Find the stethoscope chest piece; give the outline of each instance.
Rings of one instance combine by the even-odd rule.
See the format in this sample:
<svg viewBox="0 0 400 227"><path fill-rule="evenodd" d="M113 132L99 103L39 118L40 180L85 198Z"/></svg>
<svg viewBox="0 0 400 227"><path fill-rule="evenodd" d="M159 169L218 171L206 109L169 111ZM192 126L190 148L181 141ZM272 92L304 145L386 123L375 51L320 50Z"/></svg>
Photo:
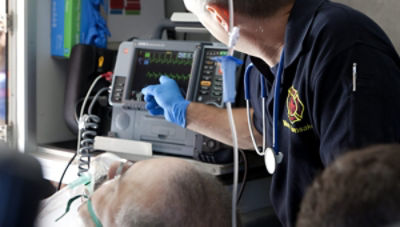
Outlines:
<svg viewBox="0 0 400 227"><path fill-rule="evenodd" d="M267 170L270 174L274 174L275 170L276 170L277 162L274 151L271 147L268 147L265 151L264 157L265 165Z"/></svg>
<svg viewBox="0 0 400 227"><path fill-rule="evenodd" d="M283 154L280 152L276 155L273 149L274 148L269 147L265 150L264 155L264 160L267 171L271 174L274 174L276 170L277 165L282 162L283 158Z"/></svg>

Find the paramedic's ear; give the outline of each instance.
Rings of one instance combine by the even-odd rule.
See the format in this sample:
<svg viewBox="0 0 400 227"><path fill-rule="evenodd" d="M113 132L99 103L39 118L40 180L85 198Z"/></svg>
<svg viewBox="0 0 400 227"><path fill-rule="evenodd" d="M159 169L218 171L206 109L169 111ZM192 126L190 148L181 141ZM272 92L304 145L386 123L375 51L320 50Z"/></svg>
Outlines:
<svg viewBox="0 0 400 227"><path fill-rule="evenodd" d="M226 32L229 32L229 11L226 9L220 6L213 4L209 4L207 5L206 6L206 10L211 14L213 19L219 24L221 25Z"/></svg>

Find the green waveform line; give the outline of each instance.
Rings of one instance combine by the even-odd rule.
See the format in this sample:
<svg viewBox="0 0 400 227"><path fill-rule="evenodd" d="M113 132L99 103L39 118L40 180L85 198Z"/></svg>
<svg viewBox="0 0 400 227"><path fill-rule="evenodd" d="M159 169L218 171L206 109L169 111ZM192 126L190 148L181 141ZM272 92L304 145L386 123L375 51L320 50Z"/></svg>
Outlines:
<svg viewBox="0 0 400 227"><path fill-rule="evenodd" d="M183 74L175 73L177 74L172 73L168 73L154 72L147 72L146 75L147 78L153 79L157 79L163 75L167 76L175 80L189 80L190 76L190 74Z"/></svg>
<svg viewBox="0 0 400 227"><path fill-rule="evenodd" d="M165 64L182 65L191 65L192 63L192 59L188 59L170 58L166 58L151 56L149 59L150 63L159 64Z"/></svg>

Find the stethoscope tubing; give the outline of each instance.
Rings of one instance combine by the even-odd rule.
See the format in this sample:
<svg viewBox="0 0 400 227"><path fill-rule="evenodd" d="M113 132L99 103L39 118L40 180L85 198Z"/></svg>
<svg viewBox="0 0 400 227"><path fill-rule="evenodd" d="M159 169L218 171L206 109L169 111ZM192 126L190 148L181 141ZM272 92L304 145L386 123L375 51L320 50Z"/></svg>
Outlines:
<svg viewBox="0 0 400 227"><path fill-rule="evenodd" d="M252 122L250 114L250 103L249 98L250 100L249 83L249 79L250 73L252 69L254 66L251 62L246 68L244 78L244 86L245 96L246 106L247 120L250 136L252 143L257 154L261 156L264 156L265 152L264 146L264 142L265 140L263 136L263 149L264 150L260 151L256 143L252 128ZM265 127L264 122L266 121L263 121L263 128L265 128L264 125Z"/></svg>
<svg viewBox="0 0 400 227"><path fill-rule="evenodd" d="M260 152L256 143L254 135L252 129L252 123L250 113L250 92L249 88L250 82L250 72L254 66L251 62L246 68L244 78L244 90L246 103L246 107L247 117L250 135L254 148L259 155L261 156L265 155L266 143L265 138L266 130L265 105L267 94L264 75L260 74L260 82L262 105L262 116L263 132L262 136L263 140L263 150ZM281 79L283 74L284 62L284 51L282 51L276 77L274 93L273 114L273 134L272 147L276 156L280 155L279 154L279 129L278 125L279 121L279 105L280 97Z"/></svg>
<svg viewBox="0 0 400 227"><path fill-rule="evenodd" d="M280 150L279 143L279 126L278 128L279 120L279 111L280 97L281 79L283 74L284 60L285 53L283 49L281 56L280 61L278 68L276 79L274 94L274 100L273 121L273 146L272 146L276 156L277 155L278 155Z"/></svg>

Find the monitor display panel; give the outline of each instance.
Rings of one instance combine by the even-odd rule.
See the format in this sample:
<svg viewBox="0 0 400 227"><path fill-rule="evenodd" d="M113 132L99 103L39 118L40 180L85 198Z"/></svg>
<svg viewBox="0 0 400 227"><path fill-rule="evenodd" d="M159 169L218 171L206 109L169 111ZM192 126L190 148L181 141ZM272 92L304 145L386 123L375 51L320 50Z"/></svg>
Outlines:
<svg viewBox="0 0 400 227"><path fill-rule="evenodd" d="M136 101L143 101L143 97L140 90L148 85L159 84L159 78L163 75L167 76L175 80L180 88L184 97L186 96L189 80L190 79L194 53L186 51L156 50L152 49L136 49L134 59L132 79L130 83L131 89L128 99Z"/></svg>

